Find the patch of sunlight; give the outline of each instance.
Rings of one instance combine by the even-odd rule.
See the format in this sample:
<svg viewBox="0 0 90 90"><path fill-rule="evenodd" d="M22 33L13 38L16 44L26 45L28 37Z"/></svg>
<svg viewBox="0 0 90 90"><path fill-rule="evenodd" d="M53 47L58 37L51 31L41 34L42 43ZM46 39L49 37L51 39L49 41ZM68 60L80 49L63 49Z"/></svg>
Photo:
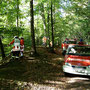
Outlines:
<svg viewBox="0 0 90 90"><path fill-rule="evenodd" d="M35 85L34 83L34 86L30 89L33 90L58 90L60 89L53 86L49 86L37 84Z"/></svg>
<svg viewBox="0 0 90 90"><path fill-rule="evenodd" d="M35 59L27 59L28 62L35 62L35 63L40 61L37 59L33 60Z"/></svg>
<svg viewBox="0 0 90 90"><path fill-rule="evenodd" d="M44 82L51 84L66 84L64 82L56 81L51 81L47 80Z"/></svg>
<svg viewBox="0 0 90 90"><path fill-rule="evenodd" d="M52 60L62 60L63 62L63 58L57 57L59 58L55 58Z"/></svg>
<svg viewBox="0 0 90 90"><path fill-rule="evenodd" d="M19 86L26 85L28 83L26 82L16 80L12 80L1 78L0 79L2 81L6 81L6 83L11 83L11 85L13 81L15 83Z"/></svg>
<svg viewBox="0 0 90 90"><path fill-rule="evenodd" d="M1 81L4 82L5 85L5 81L7 85L9 82L10 86L14 86L15 84L15 87L19 87L20 90L59 90L59 89L53 86L49 86L41 84L36 83L26 82L14 80L9 80L0 78ZM14 89L17 90L19 89Z"/></svg>
<svg viewBox="0 0 90 90"><path fill-rule="evenodd" d="M75 78L71 78L66 82L69 83L73 83L83 81L88 81L89 79L89 78L77 77L73 77Z"/></svg>

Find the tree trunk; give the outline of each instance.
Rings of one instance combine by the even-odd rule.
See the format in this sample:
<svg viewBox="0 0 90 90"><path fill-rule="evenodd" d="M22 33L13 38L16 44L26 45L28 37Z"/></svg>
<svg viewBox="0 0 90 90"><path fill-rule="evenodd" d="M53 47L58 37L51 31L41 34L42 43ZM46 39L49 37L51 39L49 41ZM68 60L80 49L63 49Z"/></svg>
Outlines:
<svg viewBox="0 0 90 90"><path fill-rule="evenodd" d="M33 6L33 0L30 0L30 9L31 21L31 35L32 45L33 55L37 54L36 53L36 49L35 40L35 38L34 25L34 19Z"/></svg>
<svg viewBox="0 0 90 90"><path fill-rule="evenodd" d="M54 37L57 37L56 33L55 24L55 0L54 1L54 8L53 13L54 11L54 17L53 15L54 18L53 23L53 27L54 31L53 29L54 33ZM54 42L54 48L56 46L56 42Z"/></svg>
<svg viewBox="0 0 90 90"><path fill-rule="evenodd" d="M48 21L47 19L48 23L48 43L50 49L50 36L49 25L49 10L48 12L48 19L47 17Z"/></svg>
<svg viewBox="0 0 90 90"><path fill-rule="evenodd" d="M52 0L51 1L51 25L52 37L52 52L54 52L54 35L53 22L53 17L52 4Z"/></svg>
<svg viewBox="0 0 90 90"><path fill-rule="evenodd" d="M17 25L18 35L19 37L19 0L17 0Z"/></svg>
<svg viewBox="0 0 90 90"><path fill-rule="evenodd" d="M1 49L2 59L6 58L5 57L5 54L2 42L1 37L0 40L0 45Z"/></svg>

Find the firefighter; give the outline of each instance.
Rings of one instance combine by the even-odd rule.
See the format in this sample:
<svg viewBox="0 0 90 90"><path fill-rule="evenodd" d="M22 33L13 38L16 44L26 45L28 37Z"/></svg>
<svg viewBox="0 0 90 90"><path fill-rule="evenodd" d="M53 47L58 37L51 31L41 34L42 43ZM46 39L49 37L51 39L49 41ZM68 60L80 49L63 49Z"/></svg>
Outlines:
<svg viewBox="0 0 90 90"><path fill-rule="evenodd" d="M9 45L12 45L13 43L13 49L11 51L13 55L12 57L20 58L19 57L20 51L20 41L18 37L16 35L12 41L11 41Z"/></svg>
<svg viewBox="0 0 90 90"><path fill-rule="evenodd" d="M42 38L43 46L46 46L47 38L45 36Z"/></svg>
<svg viewBox="0 0 90 90"><path fill-rule="evenodd" d="M23 57L24 45L24 38L22 36L20 39L20 51L21 57Z"/></svg>
<svg viewBox="0 0 90 90"><path fill-rule="evenodd" d="M80 39L79 43L77 44L82 45L84 44L83 39Z"/></svg>

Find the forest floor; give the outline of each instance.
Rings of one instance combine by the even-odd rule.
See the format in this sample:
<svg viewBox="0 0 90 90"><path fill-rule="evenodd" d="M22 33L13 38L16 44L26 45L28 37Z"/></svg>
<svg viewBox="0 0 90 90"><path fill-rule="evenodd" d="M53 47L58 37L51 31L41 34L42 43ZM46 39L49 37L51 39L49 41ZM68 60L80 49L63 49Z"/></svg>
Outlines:
<svg viewBox="0 0 90 90"><path fill-rule="evenodd" d="M0 90L83 90L90 89L90 77L84 77L71 75L69 76L65 76L63 72L62 67L64 60L64 58L61 53L61 49L60 48L56 48L55 51L55 53L50 53L48 49L49 48L39 47L37 48L38 54L36 57L32 57L31 58L29 48L24 54L24 58L22 58L19 60L15 60L0 66Z"/></svg>

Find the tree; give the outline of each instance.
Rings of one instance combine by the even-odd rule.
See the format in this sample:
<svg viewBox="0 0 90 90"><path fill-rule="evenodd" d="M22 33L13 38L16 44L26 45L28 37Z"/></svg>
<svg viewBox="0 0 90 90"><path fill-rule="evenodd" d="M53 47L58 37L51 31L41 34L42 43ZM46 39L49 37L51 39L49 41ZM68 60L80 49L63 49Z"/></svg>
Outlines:
<svg viewBox="0 0 90 90"><path fill-rule="evenodd" d="M34 26L34 15L33 11L34 13L33 8L33 0L30 0L30 9L31 21L31 34L32 42L32 46L33 54L36 54L36 50L35 39Z"/></svg>
<svg viewBox="0 0 90 90"><path fill-rule="evenodd" d="M42 3L41 3L41 8L40 6L41 10L41 14L43 22L45 33L44 35L47 37L46 25L46 21L44 8L44 4Z"/></svg>
<svg viewBox="0 0 90 90"><path fill-rule="evenodd" d="M52 4L53 6L52 0L51 1L51 26L52 36L51 34L52 38L52 52L54 52L54 35L53 22L53 12L52 7L53 9Z"/></svg>
<svg viewBox="0 0 90 90"><path fill-rule="evenodd" d="M5 54L2 42L1 37L0 38L0 44L2 56L2 60L3 59L5 58Z"/></svg>
<svg viewBox="0 0 90 90"><path fill-rule="evenodd" d="M35 47L36 49L35 39L36 39L38 43L38 39L39 41L39 45L42 45L42 38L45 36L49 38L48 42L48 44L50 44L49 42L52 41L52 49L54 49L55 45L57 42L58 41L60 43L59 46L66 37L71 38L77 37L76 38L82 37L85 41L89 43L90 41L90 22L90 2L87 0L32 0L36 3L33 4L34 10L34 14L32 18L31 19L32 25L30 22L31 26L31 33L29 33L30 26L28 25L29 23L30 13L32 17L32 14L30 10L29 10L31 6L30 6L27 4L31 2L31 0L1 0L0 3L0 34L1 34L6 37L4 39L3 38L3 43L7 44L14 35L18 35L18 32L20 37L24 32L23 36L25 39L25 45L27 42L27 45L31 47L31 44L34 50ZM32 37L29 39L30 35ZM6 42L4 42L4 41L8 41ZM35 20L34 18L35 16ZM31 43L32 41L32 44Z"/></svg>
<svg viewBox="0 0 90 90"><path fill-rule="evenodd" d="M48 27L48 44L50 49L50 36L49 25L49 20L50 22L49 18L50 20L49 9L48 11L48 15L47 19Z"/></svg>
<svg viewBox="0 0 90 90"><path fill-rule="evenodd" d="M18 35L19 37L19 29L18 31L19 27L19 0L17 0L17 25Z"/></svg>

